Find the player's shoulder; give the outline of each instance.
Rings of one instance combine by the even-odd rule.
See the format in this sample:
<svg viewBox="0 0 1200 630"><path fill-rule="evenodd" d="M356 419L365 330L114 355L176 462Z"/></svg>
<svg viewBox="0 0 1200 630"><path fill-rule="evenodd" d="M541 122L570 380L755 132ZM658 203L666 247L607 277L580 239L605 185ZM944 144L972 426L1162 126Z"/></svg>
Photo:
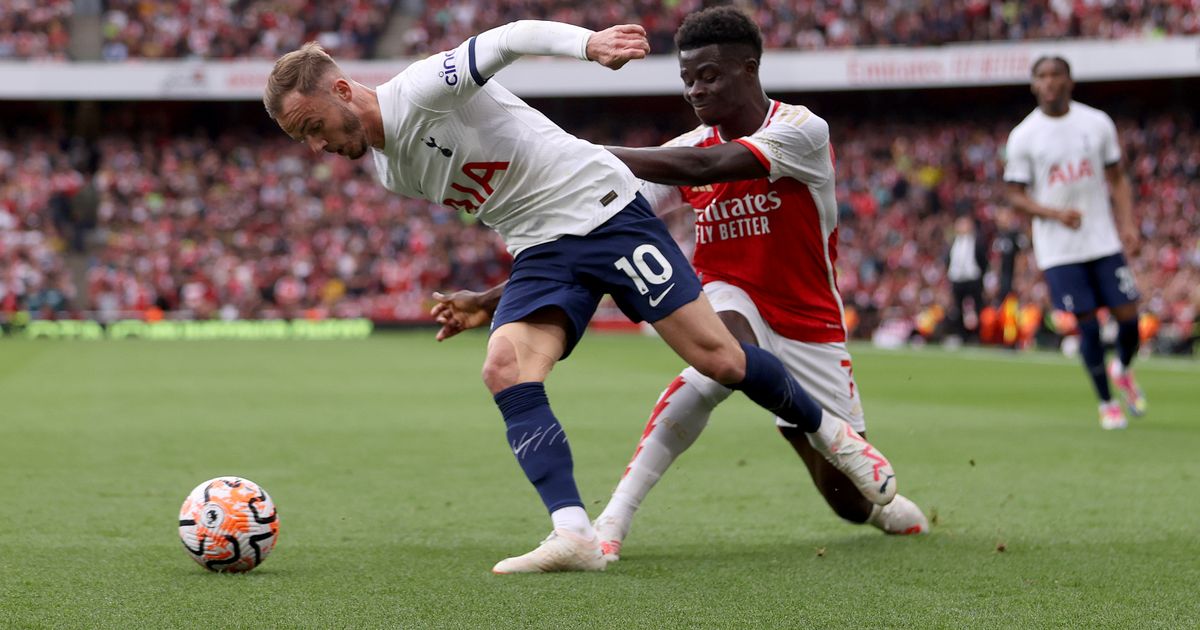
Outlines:
<svg viewBox="0 0 1200 630"><path fill-rule="evenodd" d="M814 134L828 136L828 122L804 106L785 103L776 101L775 109L768 122L767 127L776 126L785 126L803 130Z"/></svg>
<svg viewBox="0 0 1200 630"><path fill-rule="evenodd" d="M1024 142L1031 137L1037 134L1039 126L1045 121L1039 110L1035 108L1018 123L1010 132L1008 142L1010 145L1017 144Z"/></svg>
<svg viewBox="0 0 1200 630"><path fill-rule="evenodd" d="M1089 122L1106 125L1112 125L1113 122L1110 116L1104 111L1077 101L1071 101L1071 107L1073 111L1076 109L1081 119Z"/></svg>
<svg viewBox="0 0 1200 630"><path fill-rule="evenodd" d="M670 147L680 147L699 146L703 144L711 138L713 134L713 128L702 124L692 130L680 135L665 143L663 146Z"/></svg>
<svg viewBox="0 0 1200 630"><path fill-rule="evenodd" d="M762 129L754 135L789 145L800 151L806 152L816 150L828 145L830 141L830 132L828 123L805 106L775 102L772 114Z"/></svg>
<svg viewBox="0 0 1200 630"><path fill-rule="evenodd" d="M1013 129L1010 133L1010 137L1016 135L1027 133L1031 129L1043 122L1043 117L1038 109L1034 108L1031 112L1026 115Z"/></svg>

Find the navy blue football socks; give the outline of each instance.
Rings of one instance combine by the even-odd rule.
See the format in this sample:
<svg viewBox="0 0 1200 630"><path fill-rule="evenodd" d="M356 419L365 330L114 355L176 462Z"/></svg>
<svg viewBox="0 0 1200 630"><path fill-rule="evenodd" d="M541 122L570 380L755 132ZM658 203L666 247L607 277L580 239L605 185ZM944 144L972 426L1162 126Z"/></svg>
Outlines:
<svg viewBox="0 0 1200 630"><path fill-rule="evenodd" d="M1094 316L1087 319L1080 319L1078 323L1080 331L1080 352L1085 368L1093 383L1100 400L1106 402L1111 400L1109 384L1104 365L1104 349L1100 334L1100 326L1098 321Z"/></svg>
<svg viewBox="0 0 1200 630"><path fill-rule="evenodd" d="M805 432L814 432L820 427L823 412L821 408L788 372L780 360L770 353L756 346L742 343L746 358L745 376L742 382L727 386L732 389L744 392L752 401L786 421L796 425Z"/></svg>
<svg viewBox="0 0 1200 630"><path fill-rule="evenodd" d="M514 385L494 395L494 399L501 412L507 427L507 436L511 449L530 482L534 485L549 512L568 506L583 506L573 475L573 459L563 428L551 411L543 383L530 382Z"/></svg>
<svg viewBox="0 0 1200 630"><path fill-rule="evenodd" d="M1137 317L1132 319L1123 321L1118 321L1118 328L1117 343L1118 353L1122 366L1126 367L1130 366L1135 355L1138 350L1140 342L1139 326Z"/></svg>

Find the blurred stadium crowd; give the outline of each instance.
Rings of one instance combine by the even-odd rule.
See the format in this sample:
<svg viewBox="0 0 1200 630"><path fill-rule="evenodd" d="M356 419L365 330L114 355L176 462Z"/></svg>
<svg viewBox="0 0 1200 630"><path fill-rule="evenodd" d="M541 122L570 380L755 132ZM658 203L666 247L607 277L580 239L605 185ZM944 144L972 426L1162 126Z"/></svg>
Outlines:
<svg viewBox="0 0 1200 630"><path fill-rule="evenodd" d="M272 135L248 141L243 134L105 137L89 145L96 153L87 160L81 143L35 133L0 141L0 316L24 309L42 317L61 317L85 310L104 321L127 315L211 318L364 316L382 320L422 319L430 291L457 287L486 288L506 277L510 259L494 233L451 208L389 195L375 182L369 161L350 163L335 156L311 156L303 146ZM838 197L841 208L839 282L857 335L869 335L883 324L904 322L917 334L931 338L942 335L950 300L946 264L956 216L975 216L985 237L994 233L996 216L1003 206L1002 152L1011 121L989 125L969 122L935 124L859 123L831 116L838 157ZM1168 339L1187 338L1197 312L1192 291L1200 284L1200 133L1192 116L1182 112L1160 114L1140 124L1118 118L1145 244L1132 263L1156 331ZM1020 258L1013 287L1021 304L1045 307L1048 293L1029 256ZM582 136L605 143L652 144L666 139L652 128L634 127L619 137L596 137L608 130L577 128ZM670 217L681 244L690 245L689 213ZM995 263L986 278L990 307L1000 303ZM72 275L67 259L86 260L86 270Z"/></svg>
<svg viewBox="0 0 1200 630"><path fill-rule="evenodd" d="M683 16L708 4L702 0L620 0L592 3L563 0L407 0L350 0L334 3L305 0L101 0L102 58L117 61L134 58L273 58L315 38L339 58L374 58L382 33L395 21L401 41L389 49L404 56L449 49L477 32L517 19L552 19L597 28L628 22L645 25L655 51L669 52L673 34ZM1037 0L1030 2L991 0L950 0L943 2L915 2L904 0L756 0L737 3L749 10L763 29L767 48L819 49L870 46L925 46L956 42L1082 37L1097 38L1151 37L1200 33L1200 0L1137 0L1130 2L1071 0ZM5 0L0 3L0 59L66 59L75 0ZM92 27L88 22L74 28Z"/></svg>
<svg viewBox="0 0 1200 630"><path fill-rule="evenodd" d="M369 164L313 155L273 131L149 132L129 120L86 143L63 131L0 128L0 323L22 312L39 319L88 315L105 321L121 317L247 318L360 316L402 322L425 317L427 294L436 289L490 286L506 277L511 260L494 233L453 209L387 194L375 181ZM0 0L0 59L68 59L80 6L92 5L103 59L114 61L154 58L272 58L315 38L340 59L376 56L386 32L395 54L414 55L452 47L473 33L514 19L547 18L598 28L623 21L644 24L657 51L671 50L671 36L683 16L705 5L704 0L581 2L561 0L356 0L335 4L295 0ZM945 268L956 216L972 216L985 239L994 236L1005 204L1002 180L1004 139L1030 101L1002 116L900 122L819 110L831 123L838 157L838 197L841 208L839 276L850 326L858 337L886 332L931 339L945 335L951 300ZM863 46L926 46L950 42L1075 37L1118 38L1200 33L1200 0L1070 1L768 0L742 3L762 26L768 48L818 49ZM1145 244L1132 264L1145 298L1145 332L1169 346L1195 335L1200 280L1200 134L1195 110L1158 109L1118 120ZM1027 343L1038 327L1067 331L1072 324L1049 317L1047 289L1028 254L1017 261L1013 301L1000 294L995 261L986 277L987 307L972 314L974 330L1020 329L1019 340L1004 332L998 342ZM645 118L604 124L584 115L567 116L563 126L594 142L643 146L660 143L692 123ZM690 213L668 216L681 243L690 248Z"/></svg>
<svg viewBox="0 0 1200 630"><path fill-rule="evenodd" d="M1200 32L1200 3L1193 0L1152 0L1130 3L1059 0L1024 2L977 0L952 0L941 2L914 2L902 0L767 0L735 3L749 11L763 31L766 48L810 49L874 46L924 46L966 41L1009 40L1069 37L1115 38ZM657 1L647 0L623 0L601 3L578 3L561 0L501 0L480 4L467 0L429 0L410 32L405 52L413 54L450 48L481 30L522 18L556 19L599 29L615 23L630 22L642 24L647 29L653 50L664 52L672 50L672 37L683 16L708 5L700 0Z"/></svg>

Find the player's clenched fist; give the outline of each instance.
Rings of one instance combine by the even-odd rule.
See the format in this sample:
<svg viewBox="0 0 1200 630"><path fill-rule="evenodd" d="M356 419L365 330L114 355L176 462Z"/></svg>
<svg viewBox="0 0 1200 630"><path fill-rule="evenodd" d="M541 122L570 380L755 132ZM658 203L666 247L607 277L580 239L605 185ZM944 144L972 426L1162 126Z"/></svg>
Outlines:
<svg viewBox="0 0 1200 630"><path fill-rule="evenodd" d="M619 69L630 60L643 58L651 51L643 26L632 24L614 26L591 35L587 44L587 58L611 69Z"/></svg>

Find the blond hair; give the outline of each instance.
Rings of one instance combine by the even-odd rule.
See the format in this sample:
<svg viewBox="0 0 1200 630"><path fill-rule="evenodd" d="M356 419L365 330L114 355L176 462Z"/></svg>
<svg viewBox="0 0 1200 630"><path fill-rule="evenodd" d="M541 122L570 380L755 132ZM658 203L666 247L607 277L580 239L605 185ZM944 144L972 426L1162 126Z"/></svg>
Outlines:
<svg viewBox="0 0 1200 630"><path fill-rule="evenodd" d="M303 95L311 95L321 87L324 78L331 70L340 71L336 63L328 53L316 42L309 42L297 50L286 54L277 60L268 79L263 99L266 110L273 120L281 113L283 99L289 92L296 91Z"/></svg>

